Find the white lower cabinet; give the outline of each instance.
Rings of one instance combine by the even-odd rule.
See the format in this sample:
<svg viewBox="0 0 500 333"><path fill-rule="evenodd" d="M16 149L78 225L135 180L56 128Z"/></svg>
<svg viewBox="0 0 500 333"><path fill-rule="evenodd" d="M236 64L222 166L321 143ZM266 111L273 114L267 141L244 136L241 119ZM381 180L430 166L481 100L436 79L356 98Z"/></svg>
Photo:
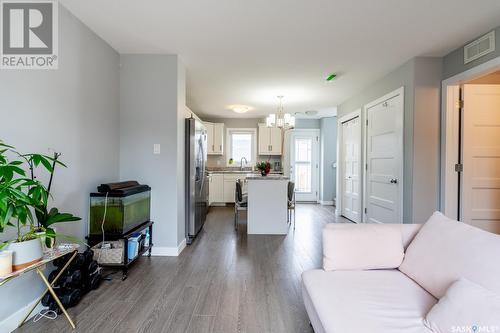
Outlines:
<svg viewBox="0 0 500 333"><path fill-rule="evenodd" d="M244 172L240 174L211 174L210 178L209 195L209 204L234 203L236 182L239 179L245 180L244 179L246 175ZM246 185L244 181L244 185L243 191L245 191Z"/></svg>
<svg viewBox="0 0 500 333"><path fill-rule="evenodd" d="M213 174L210 176L209 195L209 205L212 205L214 203L220 203L224 202L224 198L223 191L224 182L223 175L221 174Z"/></svg>

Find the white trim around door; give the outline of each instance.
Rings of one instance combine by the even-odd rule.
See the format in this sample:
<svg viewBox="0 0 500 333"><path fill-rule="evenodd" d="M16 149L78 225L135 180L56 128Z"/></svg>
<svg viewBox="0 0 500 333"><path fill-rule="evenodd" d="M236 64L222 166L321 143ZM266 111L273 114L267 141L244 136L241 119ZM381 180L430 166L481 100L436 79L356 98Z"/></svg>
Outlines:
<svg viewBox="0 0 500 333"><path fill-rule="evenodd" d="M337 133L338 138L337 143L337 176L336 174L337 182L336 216L342 216L344 205L343 194L345 184L344 179L345 164L343 155L344 151L343 147L344 145L343 124L357 118L358 118L361 123L361 108L339 118L337 125ZM359 141L360 145L358 153L358 159L359 163L358 168L358 174L359 184L358 188L359 198L359 220L353 221L358 223L362 221L362 197L363 199L362 190L362 180L363 174L362 170L363 160L362 153L363 149L362 138L362 124L360 123L358 135L359 135Z"/></svg>
<svg viewBox="0 0 500 333"><path fill-rule="evenodd" d="M404 173L404 147L403 143L404 125L404 86L367 104L363 108L364 122L363 126L364 148L363 157L364 155L363 200L363 222L368 223L374 222L389 223L403 223L403 205L404 181L403 177ZM395 158L398 165L396 165L392 175L379 173L372 176L372 161L369 160L369 126L373 126L373 122L369 125L370 118L369 111L380 106L388 110L395 110L390 116L394 116L394 130L396 147L390 156L383 156L385 153L378 153L377 159L381 161L388 158ZM367 182L372 181L381 185L397 186L395 194L395 198L391 202L385 198L370 195L371 191ZM395 219L388 216L384 220L370 217L372 212L367 213L371 201L377 201L377 207L386 206L387 210L391 207L397 210ZM385 192L390 189L380 186L379 193ZM384 172L389 168L382 163L377 168L385 168ZM387 147L386 143L381 141L379 147ZM377 126L382 126L386 123L377 121ZM378 140L382 140L382 135Z"/></svg>

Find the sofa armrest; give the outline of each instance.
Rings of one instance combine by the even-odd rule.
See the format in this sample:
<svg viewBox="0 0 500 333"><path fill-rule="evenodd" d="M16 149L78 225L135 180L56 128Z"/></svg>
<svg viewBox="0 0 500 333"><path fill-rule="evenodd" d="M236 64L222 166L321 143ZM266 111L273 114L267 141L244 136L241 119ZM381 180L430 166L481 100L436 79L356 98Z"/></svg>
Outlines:
<svg viewBox="0 0 500 333"><path fill-rule="evenodd" d="M418 231L419 226L402 224L347 224L335 223L326 226L323 231L323 270L358 270L381 269L391 269L399 267L404 257L404 250L410 241Z"/></svg>

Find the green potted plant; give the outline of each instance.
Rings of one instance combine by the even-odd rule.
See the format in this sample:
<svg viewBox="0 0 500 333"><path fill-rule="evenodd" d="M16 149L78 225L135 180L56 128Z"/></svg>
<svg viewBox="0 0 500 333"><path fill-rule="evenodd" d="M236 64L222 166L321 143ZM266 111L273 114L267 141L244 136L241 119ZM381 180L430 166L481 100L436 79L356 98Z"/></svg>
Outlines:
<svg viewBox="0 0 500 333"><path fill-rule="evenodd" d="M55 231L51 227L54 223L79 220L80 219L70 214L59 213L57 209L47 209L55 165L65 165L57 160L59 156L55 154L54 158L39 154L21 154L15 148L0 141L0 233L7 227L13 227L17 230L15 239L0 244L0 250L5 248L13 252L12 265L14 269L20 269L41 259L43 253L40 238L46 238L46 245L51 245L56 236ZM49 188L45 187L36 177L35 172L39 167L50 173ZM35 219L33 215L33 211L38 219ZM9 159L8 154L14 157ZM29 177L26 170L29 170Z"/></svg>
<svg viewBox="0 0 500 333"><path fill-rule="evenodd" d="M271 169L271 165L269 161L261 161L256 164L256 168L260 171L262 176L267 176L269 173Z"/></svg>

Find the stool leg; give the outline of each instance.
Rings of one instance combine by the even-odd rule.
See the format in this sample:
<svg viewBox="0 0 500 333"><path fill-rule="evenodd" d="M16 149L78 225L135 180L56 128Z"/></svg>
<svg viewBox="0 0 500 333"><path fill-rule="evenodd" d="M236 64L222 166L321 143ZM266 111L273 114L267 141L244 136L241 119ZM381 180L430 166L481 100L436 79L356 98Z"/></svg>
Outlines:
<svg viewBox="0 0 500 333"><path fill-rule="evenodd" d="M50 282L50 286L53 286L58 281L61 276L66 270L78 253L76 250L73 254L60 271L54 279L54 280ZM21 322L18 327L21 327L26 321L30 315L36 307L41 301L47 292L49 292L49 289L46 289L42 295L32 307L30 310Z"/></svg>

